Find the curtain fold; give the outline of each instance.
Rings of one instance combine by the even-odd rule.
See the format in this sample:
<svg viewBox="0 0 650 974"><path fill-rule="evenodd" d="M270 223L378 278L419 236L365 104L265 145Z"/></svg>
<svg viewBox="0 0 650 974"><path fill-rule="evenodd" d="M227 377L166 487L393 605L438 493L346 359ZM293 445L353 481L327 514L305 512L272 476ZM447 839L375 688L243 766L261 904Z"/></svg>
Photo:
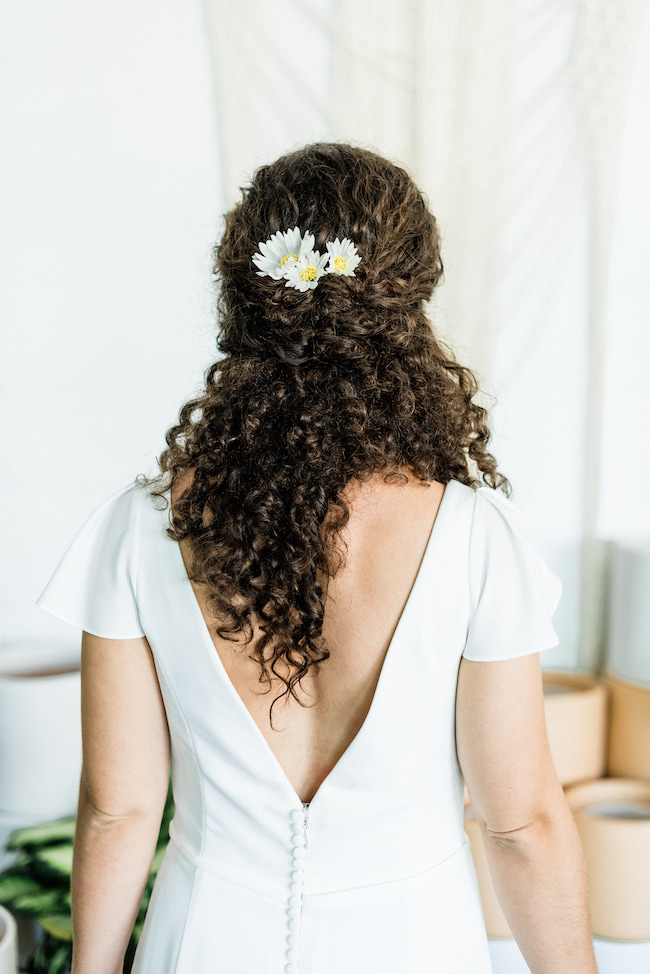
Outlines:
<svg viewBox="0 0 650 974"><path fill-rule="evenodd" d="M330 0L312 0L308 5L294 0L240 0L202 0L212 60L216 112L218 117L222 188L227 207L232 206L254 169L291 149L307 143L331 138L331 71L334 46Z"/></svg>
<svg viewBox="0 0 650 974"><path fill-rule="evenodd" d="M417 131L416 116L416 77L414 67L414 54L419 24L419 0L404 0L400 3L392 3L381 0L371 3L362 0L352 3L341 0L333 0L331 17L333 53L332 88L332 127L337 139L374 148L394 161L410 165L414 157Z"/></svg>
<svg viewBox="0 0 650 974"><path fill-rule="evenodd" d="M546 553L566 583L559 622L562 644L555 664L592 669L598 665L602 628L604 551L597 534L600 488L605 337L611 324L608 307L608 273L621 131L635 41L648 0L435 0L354 0L317 0L308 8L287 0L275 3L204 0L212 45L227 200L253 167L296 145L329 137L368 146L409 168L428 195L442 231L445 278L432 311L438 331L454 345L460 360L478 370L487 393L497 396L495 452L518 486L514 496L534 522L545 525Z"/></svg>
<svg viewBox="0 0 650 974"><path fill-rule="evenodd" d="M441 310L455 346L464 349L466 360L487 377L493 372L496 337L499 325L506 226L506 193L513 108L512 79L515 52L516 0L434 0L419 0L417 42L414 59L416 99L416 132L412 164L416 176L429 195L434 212L438 215L444 239L445 282L440 294Z"/></svg>
<svg viewBox="0 0 650 974"><path fill-rule="evenodd" d="M587 148L589 195L588 312L586 414L583 446L584 466L581 585L581 661L585 667L596 669L602 665L605 649L606 545L597 535L602 486L602 464L605 388L605 357L608 325L613 323L609 295L612 243L621 145L625 116L626 99L642 20L647 6L645 0L628 0L623 4L608 0L583 0L572 62L575 82L581 101L584 137Z"/></svg>

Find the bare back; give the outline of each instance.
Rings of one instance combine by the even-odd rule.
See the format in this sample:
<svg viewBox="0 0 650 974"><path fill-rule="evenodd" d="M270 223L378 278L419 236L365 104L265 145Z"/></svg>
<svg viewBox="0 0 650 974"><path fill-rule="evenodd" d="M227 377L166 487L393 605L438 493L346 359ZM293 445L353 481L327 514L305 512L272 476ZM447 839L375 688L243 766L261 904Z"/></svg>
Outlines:
<svg viewBox="0 0 650 974"><path fill-rule="evenodd" d="M301 683L299 694L304 707L287 695L274 708L272 729L269 718L270 703L285 687L278 679L267 692L259 683L260 668L242 645L222 638L214 633L219 621L207 610L207 588L191 583L217 652L231 681L298 796L308 803L359 731L370 708L386 653L419 569L444 492L444 485L434 482L427 487L412 476L407 484L387 484L378 476L346 494L351 516L342 536L347 546L345 564L330 582L325 608L323 634L331 655L316 674L310 673ZM187 569L192 561L188 542L182 542L181 551Z"/></svg>

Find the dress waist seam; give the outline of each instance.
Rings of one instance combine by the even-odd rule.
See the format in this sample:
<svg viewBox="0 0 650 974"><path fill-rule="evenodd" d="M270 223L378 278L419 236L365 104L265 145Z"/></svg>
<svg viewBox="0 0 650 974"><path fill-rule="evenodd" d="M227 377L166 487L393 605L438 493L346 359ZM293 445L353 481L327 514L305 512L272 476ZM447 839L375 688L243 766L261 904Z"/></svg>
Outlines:
<svg viewBox="0 0 650 974"><path fill-rule="evenodd" d="M216 876L225 881L247 889L254 889L267 896L285 902L287 894L286 887L261 881L257 876L237 870L232 870L214 860L199 854L192 850L177 832L172 821L169 829L170 841L181 855L199 870ZM376 881L354 884L337 888L318 888L306 891L306 895L323 895L347 892L356 889L362 890L406 881L420 877L429 872L451 865L454 860L469 851L469 839L463 834L463 842L452 853L420 870L392 876Z"/></svg>

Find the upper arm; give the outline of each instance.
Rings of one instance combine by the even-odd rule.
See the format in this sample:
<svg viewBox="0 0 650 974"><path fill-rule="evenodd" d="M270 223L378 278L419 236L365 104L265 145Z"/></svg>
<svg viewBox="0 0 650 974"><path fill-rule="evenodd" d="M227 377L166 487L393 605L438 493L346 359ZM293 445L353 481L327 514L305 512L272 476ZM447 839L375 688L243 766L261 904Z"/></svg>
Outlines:
<svg viewBox="0 0 650 974"><path fill-rule="evenodd" d="M539 656L535 653L513 659L491 662L477 662L462 658L459 671L456 704L456 741L458 758L475 814L494 832L510 832L524 827L537 820L562 797L562 789L556 774L547 739Z"/></svg>
<svg viewBox="0 0 650 974"><path fill-rule="evenodd" d="M83 761L82 786L92 806L103 815L120 817L144 813L162 814L168 785L170 748L166 716L150 648L146 638L122 639L106 639L83 632L81 665Z"/></svg>

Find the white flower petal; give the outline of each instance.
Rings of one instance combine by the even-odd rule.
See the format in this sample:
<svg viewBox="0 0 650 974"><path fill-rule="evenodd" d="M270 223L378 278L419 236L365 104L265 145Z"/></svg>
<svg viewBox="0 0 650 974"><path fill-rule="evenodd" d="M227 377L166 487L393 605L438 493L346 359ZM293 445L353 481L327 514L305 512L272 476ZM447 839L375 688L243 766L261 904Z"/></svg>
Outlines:
<svg viewBox="0 0 650 974"><path fill-rule="evenodd" d="M298 227L294 227L293 229L286 232L285 235L285 243L286 247L289 252L299 252L301 243L301 234Z"/></svg>
<svg viewBox="0 0 650 974"><path fill-rule="evenodd" d="M269 276L275 279L280 279L283 275L282 269L280 268L276 259L265 257L259 254L255 254L253 257L253 262L258 269L258 276Z"/></svg>
<svg viewBox="0 0 650 974"><path fill-rule="evenodd" d="M260 242L259 247L259 251L262 255L268 259L275 259L275 251L266 243Z"/></svg>
<svg viewBox="0 0 650 974"><path fill-rule="evenodd" d="M292 287L303 292L316 287L324 272L324 266L328 259L327 255L321 255L319 251L311 251L301 257L297 261L293 261L286 271L287 287Z"/></svg>
<svg viewBox="0 0 650 974"><path fill-rule="evenodd" d="M315 240L315 236L308 231L302 237L299 256L302 257L307 255L313 251Z"/></svg>
<svg viewBox="0 0 650 974"><path fill-rule="evenodd" d="M285 275L285 266L288 258L294 258L300 255L302 240L299 228L295 226L292 230L274 232L268 240L259 244L260 252L253 255L253 262L260 269L259 276L269 276L276 280L284 279Z"/></svg>
<svg viewBox="0 0 650 974"><path fill-rule="evenodd" d="M308 230L302 235L298 226L284 231L275 231L268 240L259 243L259 252L253 255L253 263L258 269L257 276L269 276L276 280L285 279L288 286L304 291L315 288L321 276L327 272L345 276L354 276L354 271L360 262L356 247L349 238L327 242L326 253L322 254L314 249L315 236ZM305 279L303 275L309 266L314 269Z"/></svg>
<svg viewBox="0 0 650 974"><path fill-rule="evenodd" d="M253 255L253 261L259 268L263 270L268 270L272 268L278 262L274 259L262 255L257 253Z"/></svg>
<svg viewBox="0 0 650 974"><path fill-rule="evenodd" d="M345 238L341 241L338 237L334 242L327 242L327 247L329 258L329 265L327 269L327 273L333 273L342 276L355 276L354 271L362 259L358 255L356 247L349 238ZM338 261L340 266L336 267Z"/></svg>

